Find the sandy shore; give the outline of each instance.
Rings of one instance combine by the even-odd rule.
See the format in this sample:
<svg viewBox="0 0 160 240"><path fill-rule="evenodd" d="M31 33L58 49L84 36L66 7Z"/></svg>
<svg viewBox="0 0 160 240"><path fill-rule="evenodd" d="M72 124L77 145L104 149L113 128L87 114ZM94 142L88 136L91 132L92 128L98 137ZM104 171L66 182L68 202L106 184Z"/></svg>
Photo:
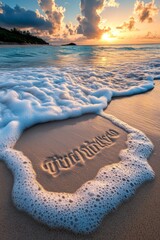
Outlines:
<svg viewBox="0 0 160 240"><path fill-rule="evenodd" d="M15 148L23 152L32 161L34 170L37 174L37 180L47 191L66 192L73 193L83 184L87 181L93 179L96 175L99 169L108 164L120 161L118 156L121 149L125 148L125 142L127 138L127 134L107 120L99 116L91 115L87 115L74 119L69 119L65 121L53 122L45 124L41 124L27 130L16 144ZM101 136L110 129L115 130L118 136L109 143L107 147L102 148L90 158L83 158L83 162L80 161L75 164L71 162L70 167L61 169L57 175L57 171L50 172L50 166L46 169L43 167L46 162L52 162L52 156L58 156L69 155L69 153L81 147L85 141L93 142L94 138L98 136ZM70 157L70 160L74 159Z"/></svg>
<svg viewBox="0 0 160 240"><path fill-rule="evenodd" d="M98 240L103 239L107 240L118 239L129 240L136 239L155 240L160 239L160 230L159 226L160 218L160 165L159 154L160 132L160 110L159 112L160 100L159 96L160 90L160 82L157 82L155 89L145 94L119 99L114 99L105 112L112 114L120 119L141 130L149 137L154 144L155 149L149 161L156 174L155 180L142 186L137 192L135 196L126 203L121 206L113 213L105 217L97 231L87 236L76 235L64 230L57 230L51 229L35 221L27 214L17 211L12 202L11 195L13 183L13 179L12 175L3 163L0 162L1 189L0 208L0 229L1 239L7 240L16 239L45 239L49 240L54 239L64 239L68 240L75 239L94 239ZM119 161L118 154L121 149L125 148L126 133L108 121L98 116L92 115L88 115L75 119L71 119L64 121L38 125L30 129L26 130L17 144L16 148L22 151L32 160L34 169L37 174L37 179L43 187L49 191L60 191L73 192L88 180L93 179L99 168L103 167L104 165ZM81 146L86 141L92 141L98 136L102 136L108 129L113 129L118 133L118 137L107 147L101 150L90 159L85 159L83 164L74 165L64 171L60 171L59 175L54 178L50 172L44 170L43 165L47 158L52 156L68 154L72 150Z"/></svg>

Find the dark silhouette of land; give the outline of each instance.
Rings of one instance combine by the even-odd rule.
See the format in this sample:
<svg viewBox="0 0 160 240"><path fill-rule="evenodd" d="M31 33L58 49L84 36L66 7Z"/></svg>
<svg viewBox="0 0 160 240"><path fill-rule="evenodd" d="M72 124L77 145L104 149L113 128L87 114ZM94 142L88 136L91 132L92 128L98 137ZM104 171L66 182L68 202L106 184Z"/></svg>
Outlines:
<svg viewBox="0 0 160 240"><path fill-rule="evenodd" d="M42 39L38 37L34 36L33 37L29 31L21 31L15 28L10 30L5 29L0 27L0 44L47 44L45 45L49 44Z"/></svg>
<svg viewBox="0 0 160 240"><path fill-rule="evenodd" d="M61 45L63 46L76 46L78 44L74 43L70 43L66 44Z"/></svg>

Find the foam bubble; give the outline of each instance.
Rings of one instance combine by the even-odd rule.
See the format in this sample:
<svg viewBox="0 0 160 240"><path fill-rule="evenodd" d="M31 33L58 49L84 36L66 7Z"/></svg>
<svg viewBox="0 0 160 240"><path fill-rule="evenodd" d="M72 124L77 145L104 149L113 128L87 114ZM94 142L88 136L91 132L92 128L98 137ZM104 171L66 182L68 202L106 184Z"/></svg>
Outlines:
<svg viewBox="0 0 160 240"><path fill-rule="evenodd" d="M124 96L147 91L153 88L153 81L147 79L132 84L128 83L125 87L116 87L115 83L109 82L108 87L105 81L106 76L104 73L104 78L97 77L97 73L89 72L90 76L96 77L97 81L91 83L79 78L75 75L71 74L69 70L63 72L56 68L40 69L22 69L18 71L3 72L1 76L0 87L1 87L0 104L0 157L7 165L14 175L14 183L12 195L15 206L19 209L28 213L35 219L46 224L51 227L65 228L75 232L88 233L96 229L105 215L116 208L120 204L132 196L137 188L144 182L153 179L154 173L148 164L147 159L151 153L153 146L149 139L143 133L110 115L105 114L102 110L107 107L108 102L114 97L119 96ZM70 117L75 117L90 112L96 113L109 120L124 130L128 132L127 149L121 151L120 155L121 161L118 163L103 167L92 181L87 182L83 185L73 194L49 192L44 189L36 180L36 174L33 169L31 161L20 152L13 148L17 140L25 129L35 124L49 121L66 119Z"/></svg>
<svg viewBox="0 0 160 240"><path fill-rule="evenodd" d="M14 174L14 184L12 193L13 201L18 209L25 211L37 220L42 222L51 227L65 228L75 232L88 233L96 229L106 214L115 209L124 201L133 195L135 191L143 182L151 180L154 178L154 173L147 161L147 159L153 150L153 146L149 139L141 132L131 127L112 116L103 113L102 116L114 121L117 126L121 127L129 132L127 143L127 149L121 151L120 156L121 160L119 163L106 166L100 169L96 177L92 181L88 181L83 185L73 194L48 192L37 182L35 173L32 167L31 161L20 152L9 148L3 150L0 155Z"/></svg>

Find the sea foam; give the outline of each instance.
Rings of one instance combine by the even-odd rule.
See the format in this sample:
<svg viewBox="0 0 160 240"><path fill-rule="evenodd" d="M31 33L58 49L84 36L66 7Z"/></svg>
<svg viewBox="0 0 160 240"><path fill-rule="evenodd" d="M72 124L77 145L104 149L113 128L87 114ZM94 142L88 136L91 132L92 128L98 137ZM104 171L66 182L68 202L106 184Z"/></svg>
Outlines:
<svg viewBox="0 0 160 240"><path fill-rule="evenodd" d="M139 81L133 80L120 87L116 81L108 81L108 86L106 83L106 77L111 78L111 73L107 72L102 75L102 72L88 71L84 68L80 70L78 76L75 69L67 68L63 71L57 68L27 68L17 71L1 72L0 86L1 90L0 99L0 157L12 172L14 177L14 184L12 193L12 197L15 205L18 209L27 212L35 219L51 227L65 228L75 232L88 233L96 229L105 215L116 208L120 204L134 194L136 189L143 183L154 178L154 173L147 161L147 159L153 150L153 146L149 139L144 134L112 116L103 112L113 97L125 96L148 91L154 87L153 81L153 77L146 76L143 80ZM31 161L21 152L14 149L15 144L24 130L25 129L39 123L70 118L79 116L86 113L95 113L109 120L124 130L128 133L127 149L120 151L121 162L106 166L99 170L99 171L94 179L85 183L74 194L49 192L44 189L36 180L36 174L33 169ZM89 74L88 81L84 78L85 74Z"/></svg>

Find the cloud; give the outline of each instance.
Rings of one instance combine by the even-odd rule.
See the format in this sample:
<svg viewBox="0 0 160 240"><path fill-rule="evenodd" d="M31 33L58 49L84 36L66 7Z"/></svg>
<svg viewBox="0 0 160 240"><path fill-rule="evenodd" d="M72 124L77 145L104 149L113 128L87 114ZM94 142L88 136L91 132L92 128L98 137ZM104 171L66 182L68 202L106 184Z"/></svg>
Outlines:
<svg viewBox="0 0 160 240"><path fill-rule="evenodd" d="M55 2L54 0L38 0L38 3L41 8L43 12L43 16L37 9L36 11L28 10L17 5L13 8L12 8L6 4L4 6L0 1L0 23L2 26L12 28L10 27L27 28L31 28L37 30L46 30L51 34L55 34L60 31L63 22L64 14L65 9L62 7L58 7Z"/></svg>
<svg viewBox="0 0 160 240"><path fill-rule="evenodd" d="M100 15L102 11L103 11L105 7L118 7L119 3L114 0L80 0L81 4L81 16L77 17L78 22L78 26L75 26L70 23L64 24L63 19L64 21L64 16L65 8L56 4L54 0L37 0L42 12L30 10L26 10L26 9L17 5L13 8L7 5L8 4L3 5L0 0L0 24L5 27L12 28L10 27L25 28L29 28L31 32L37 33L37 35L41 35L49 37L49 35L57 37L70 36L77 36L77 33L80 34L89 39L100 38L102 34L106 31L106 27L101 24L102 19Z"/></svg>
<svg viewBox="0 0 160 240"><path fill-rule="evenodd" d="M2 7L2 2L0 2L0 14L4 13L3 12Z"/></svg>
<svg viewBox="0 0 160 240"><path fill-rule="evenodd" d="M65 26L67 33L67 35L75 35L76 33L76 28L73 24L72 26L72 23L68 23L70 24L66 24Z"/></svg>
<svg viewBox="0 0 160 240"><path fill-rule="evenodd" d="M101 19L100 15L99 15L104 8L105 6L105 0L94 0L90 1L86 0L81 0L81 10L82 16L78 16L77 19L79 23L79 25L77 29L77 33L80 34L82 34L88 38L92 39L93 38L97 38L101 36L103 32L104 31L100 29L99 26Z"/></svg>
<svg viewBox="0 0 160 240"><path fill-rule="evenodd" d="M52 25L52 29L50 30L50 34L57 33L61 29L64 17L65 8L57 6L54 0L38 0L38 3L42 10L45 14L45 15L48 20Z"/></svg>
<svg viewBox="0 0 160 240"><path fill-rule="evenodd" d="M82 16L78 16L77 19L79 23L78 27L77 28L77 33L80 34L81 34L89 39L100 38L103 33L105 32L105 28L103 29L100 28L101 20L102 20L100 15L102 11L103 11L105 7L118 7L119 5L120 4L115 1L117 0L81 0L81 6L80 4L81 10L81 12Z"/></svg>
<svg viewBox="0 0 160 240"><path fill-rule="evenodd" d="M117 2L115 1L117 0L106 0L105 3L105 7L119 7L119 3Z"/></svg>
<svg viewBox="0 0 160 240"><path fill-rule="evenodd" d="M160 35L154 34L152 32L148 32L144 37L146 39L160 39Z"/></svg>
<svg viewBox="0 0 160 240"><path fill-rule="evenodd" d="M136 24L134 17L130 17L129 21L127 22L125 22L121 25L116 27L117 29L122 30L129 30L130 31L135 29L135 22Z"/></svg>
<svg viewBox="0 0 160 240"><path fill-rule="evenodd" d="M140 22L148 21L148 23L152 23L153 21L153 17L158 14L159 10L157 6L155 5L155 1L153 0L150 2L145 4L143 1L137 0L135 4L134 11L135 14L137 14Z"/></svg>
<svg viewBox="0 0 160 240"><path fill-rule="evenodd" d="M31 10L27 10L17 5L13 8L5 4L4 6L1 2L0 5L0 22L1 26L8 27L31 28L29 27L34 28L42 30L48 30L52 28L52 23L46 19L42 16L38 14L38 13Z"/></svg>

